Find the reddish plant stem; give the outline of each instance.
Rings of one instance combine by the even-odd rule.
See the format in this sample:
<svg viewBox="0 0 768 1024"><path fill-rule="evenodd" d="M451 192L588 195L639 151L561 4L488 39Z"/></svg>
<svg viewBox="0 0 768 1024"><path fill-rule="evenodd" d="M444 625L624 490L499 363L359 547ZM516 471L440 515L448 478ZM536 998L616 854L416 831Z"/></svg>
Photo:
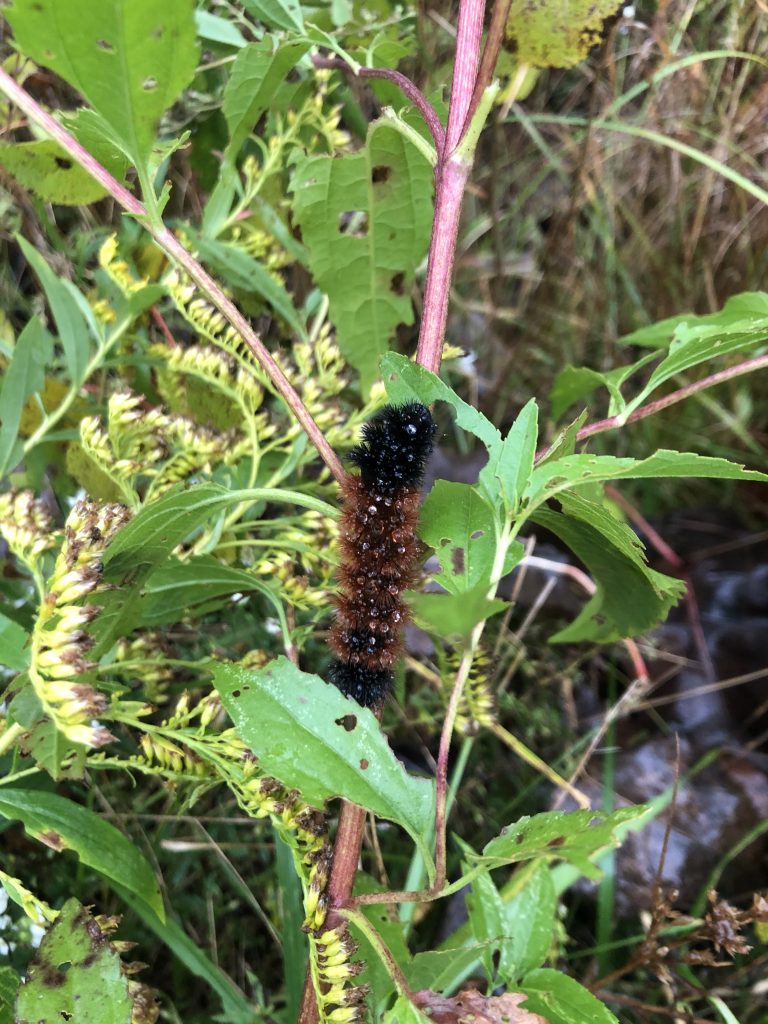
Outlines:
<svg viewBox="0 0 768 1024"><path fill-rule="evenodd" d="M686 386L635 410L625 420L620 416L609 417L581 428L576 435L576 442L581 441L589 437L648 417L693 395L725 381L768 367L768 355L762 355L727 368ZM537 452L537 461L547 451Z"/></svg>
<svg viewBox="0 0 768 1024"><path fill-rule="evenodd" d="M125 188L47 112L0 67L0 90L26 114L28 118L46 131L54 139L129 213L138 218L160 248L185 271L203 293L224 316L246 344L299 422L334 476L340 483L344 476L344 471L341 463L299 396L252 327L218 285L166 227L149 222L146 208Z"/></svg>
<svg viewBox="0 0 768 1024"><path fill-rule="evenodd" d="M445 142L445 132L436 112L427 99L414 83L401 73L393 69L361 67L357 73L356 77L363 78L378 78L390 81L398 87L420 112L430 130L439 157L443 154ZM314 57L313 61L314 67L342 70L355 75L354 69L341 58L326 58Z"/></svg>
<svg viewBox="0 0 768 1024"><path fill-rule="evenodd" d="M459 9L453 77L450 101L446 139L446 154L448 157L463 138L465 123L475 89L485 8L485 0L461 0Z"/></svg>
<svg viewBox="0 0 768 1024"><path fill-rule="evenodd" d="M479 69L463 127L465 133L470 123L478 107L484 91L491 84L501 48L503 43L512 0L496 0L492 9L491 20L488 30Z"/></svg>

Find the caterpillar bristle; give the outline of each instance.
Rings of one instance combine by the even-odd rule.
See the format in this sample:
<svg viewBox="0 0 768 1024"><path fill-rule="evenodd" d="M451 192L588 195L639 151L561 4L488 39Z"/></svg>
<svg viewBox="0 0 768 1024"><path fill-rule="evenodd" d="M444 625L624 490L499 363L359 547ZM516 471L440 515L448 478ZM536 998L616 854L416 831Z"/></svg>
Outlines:
<svg viewBox="0 0 768 1024"><path fill-rule="evenodd" d="M329 680L363 706L378 707L391 689L393 664L402 652L402 632L409 615L400 595L413 584L420 545L416 534L420 500L419 491L436 430L430 411L418 402L386 407L363 427L363 441L349 454L349 461L360 469L359 476L348 476L342 486L344 502L340 533L341 562L336 620L330 632L330 644L336 656L329 671Z"/></svg>

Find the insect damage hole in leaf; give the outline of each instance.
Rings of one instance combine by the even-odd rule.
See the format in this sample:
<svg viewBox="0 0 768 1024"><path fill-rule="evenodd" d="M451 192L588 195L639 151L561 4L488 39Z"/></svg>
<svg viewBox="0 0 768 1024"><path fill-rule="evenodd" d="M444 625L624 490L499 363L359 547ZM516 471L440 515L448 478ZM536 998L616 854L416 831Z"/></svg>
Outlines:
<svg viewBox="0 0 768 1024"><path fill-rule="evenodd" d="M348 732L352 732L357 726L357 716L353 714L349 714L335 720L335 724L342 726Z"/></svg>
<svg viewBox="0 0 768 1024"><path fill-rule="evenodd" d="M341 211L338 216L338 230L340 234L345 236L363 238L367 236L368 232L368 215L366 211Z"/></svg>
<svg viewBox="0 0 768 1024"><path fill-rule="evenodd" d="M374 185L386 183L390 179L392 172L392 168L387 165L377 165L372 169L371 176L371 181Z"/></svg>

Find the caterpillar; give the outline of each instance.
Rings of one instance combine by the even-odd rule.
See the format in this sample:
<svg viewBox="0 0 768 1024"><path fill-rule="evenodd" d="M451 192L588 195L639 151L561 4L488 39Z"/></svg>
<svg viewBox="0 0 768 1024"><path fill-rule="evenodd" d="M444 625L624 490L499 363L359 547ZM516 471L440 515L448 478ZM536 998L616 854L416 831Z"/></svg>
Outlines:
<svg viewBox="0 0 768 1024"><path fill-rule="evenodd" d="M327 676L340 691L366 707L377 709L391 690L393 665L402 650L402 633L409 614L401 594L414 583L419 544L416 533L423 473L433 445L436 427L427 406L413 402L402 405L387 406L363 426L362 442L349 453L348 460L359 469L359 475L347 475L342 487L344 505L340 523L341 566L338 573L339 589L336 599L336 617L328 639L335 656Z"/></svg>

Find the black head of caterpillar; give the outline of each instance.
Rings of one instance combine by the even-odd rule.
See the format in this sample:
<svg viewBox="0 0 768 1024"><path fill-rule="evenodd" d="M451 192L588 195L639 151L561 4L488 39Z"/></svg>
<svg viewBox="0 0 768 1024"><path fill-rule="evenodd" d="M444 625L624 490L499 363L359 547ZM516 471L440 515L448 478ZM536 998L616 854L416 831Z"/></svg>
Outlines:
<svg viewBox="0 0 768 1024"><path fill-rule="evenodd" d="M363 427L363 441L349 454L349 461L360 469L360 476L349 476L342 485L344 507L340 524L341 566L336 618L328 638L336 657L329 668L329 679L344 693L368 708L381 705L392 685L392 666L402 650L402 631L409 614L400 594L413 583L420 548L416 533L419 509L419 492L426 464L432 449L436 427L427 407L417 402L397 406L387 406Z"/></svg>
<svg viewBox="0 0 768 1024"><path fill-rule="evenodd" d="M388 493L400 487L418 488L421 484L427 460L432 450L436 426L428 408L420 403L413 402L398 406L386 406L372 419L363 426L361 443L350 452L348 460L359 468L361 477L365 484L380 493Z"/></svg>

